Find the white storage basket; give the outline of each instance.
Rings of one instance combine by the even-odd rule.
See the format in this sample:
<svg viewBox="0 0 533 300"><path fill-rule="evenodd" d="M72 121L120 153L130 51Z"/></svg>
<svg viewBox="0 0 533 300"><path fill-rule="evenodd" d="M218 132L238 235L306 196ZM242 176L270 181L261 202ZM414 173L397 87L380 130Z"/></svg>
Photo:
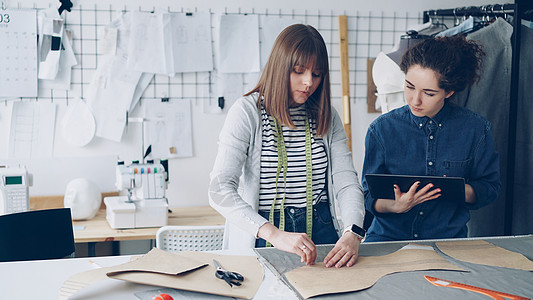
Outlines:
<svg viewBox="0 0 533 300"><path fill-rule="evenodd" d="M222 249L224 230L224 225L218 225L214 226L163 226L157 231L156 238L156 247L169 252L192 251L203 251L218 250Z"/></svg>

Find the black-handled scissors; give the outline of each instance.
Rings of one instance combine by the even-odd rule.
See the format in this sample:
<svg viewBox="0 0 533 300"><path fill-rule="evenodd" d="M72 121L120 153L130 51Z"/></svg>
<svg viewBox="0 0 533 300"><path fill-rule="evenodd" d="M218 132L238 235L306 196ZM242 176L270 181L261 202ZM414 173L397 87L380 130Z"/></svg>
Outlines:
<svg viewBox="0 0 533 300"><path fill-rule="evenodd" d="M244 277L240 274L236 272L226 271L228 270L223 269L221 265L217 260L213 259L214 264L216 268L215 276L220 279L226 280L225 281L232 287L233 285L240 286L242 281L244 280Z"/></svg>

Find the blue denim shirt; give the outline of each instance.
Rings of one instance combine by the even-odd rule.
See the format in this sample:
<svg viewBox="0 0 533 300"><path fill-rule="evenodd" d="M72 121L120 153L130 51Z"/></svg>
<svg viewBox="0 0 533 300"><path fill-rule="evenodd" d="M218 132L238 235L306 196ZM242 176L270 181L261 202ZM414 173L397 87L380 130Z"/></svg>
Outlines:
<svg viewBox="0 0 533 300"><path fill-rule="evenodd" d="M368 231L366 241L423 239L467 237L466 223L470 220L469 210L479 208L488 204L496 199L501 189L499 165L499 157L494 147L490 124L487 120L467 109L450 104L447 99L444 106L434 118L414 116L407 105L380 116L370 125L366 137L362 183L364 191L366 209L374 215L374 219ZM377 213L374 208L375 199L370 196L365 177L368 173L463 177L466 183L472 186L476 194L477 201L472 204L433 200L419 204L406 213Z"/></svg>

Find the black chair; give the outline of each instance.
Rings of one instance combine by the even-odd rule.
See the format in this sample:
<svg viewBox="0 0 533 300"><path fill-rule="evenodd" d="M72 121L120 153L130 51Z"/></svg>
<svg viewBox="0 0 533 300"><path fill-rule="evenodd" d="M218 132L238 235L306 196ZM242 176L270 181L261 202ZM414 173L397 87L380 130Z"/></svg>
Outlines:
<svg viewBox="0 0 533 300"><path fill-rule="evenodd" d="M71 214L70 208L53 209L31 211L9 214L0 216L0 262L26 260L55 259L63 258L72 255L75 251L75 247Z"/></svg>

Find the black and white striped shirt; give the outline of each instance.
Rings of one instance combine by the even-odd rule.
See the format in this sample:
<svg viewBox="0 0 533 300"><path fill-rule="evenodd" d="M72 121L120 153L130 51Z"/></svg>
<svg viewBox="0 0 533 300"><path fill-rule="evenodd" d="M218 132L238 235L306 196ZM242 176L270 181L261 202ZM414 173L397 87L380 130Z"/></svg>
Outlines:
<svg viewBox="0 0 533 300"><path fill-rule="evenodd" d="M278 188L275 209L279 211L281 202L285 192L285 207L306 207L306 168L305 145L305 127L306 111L305 104L290 109L291 119L297 128L282 127L288 162L286 192L284 188L283 168L281 169L278 181ZM269 211L276 193L276 177L278 162L275 128L273 126L273 119L262 107L262 141L260 179L259 210ZM327 199L326 186L327 156L322 138L316 138L316 120L310 119L312 158L312 166L313 204Z"/></svg>

